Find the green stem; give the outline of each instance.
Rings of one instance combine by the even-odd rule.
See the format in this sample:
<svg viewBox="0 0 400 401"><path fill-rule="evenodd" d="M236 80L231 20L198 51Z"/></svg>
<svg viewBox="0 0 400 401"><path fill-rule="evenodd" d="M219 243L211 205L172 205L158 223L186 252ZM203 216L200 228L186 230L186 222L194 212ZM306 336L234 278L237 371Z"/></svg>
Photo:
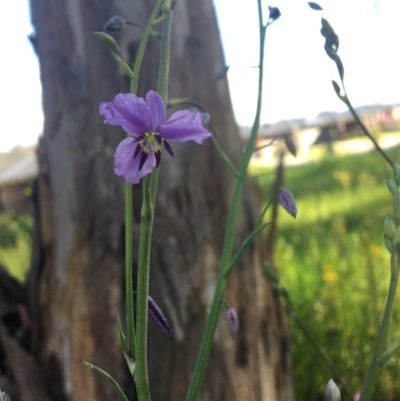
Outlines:
<svg viewBox="0 0 400 401"><path fill-rule="evenodd" d="M157 87L157 93L161 96L163 100L165 105L167 104L168 96L169 70L170 66L169 59L170 51L171 35L173 15L173 11L170 11L166 17L163 27L162 36L160 46L160 58L158 74ZM156 197L158 186L159 173L159 169L154 169L151 175L151 188L150 188L153 207L155 207Z"/></svg>
<svg viewBox="0 0 400 401"><path fill-rule="evenodd" d="M242 255L251 243L257 234L258 234L265 228L272 223L272 220L262 225L255 228L242 244L232 259L232 260L225 270L224 273L225 278L228 278L231 272L239 261Z"/></svg>
<svg viewBox="0 0 400 401"><path fill-rule="evenodd" d="M214 135L211 138L214 145L218 153L222 159L224 161L235 177L236 178L238 177L238 173L229 158L226 154L221 147L219 143L216 139Z"/></svg>
<svg viewBox="0 0 400 401"><path fill-rule="evenodd" d="M125 284L127 316L128 340L129 348L133 358L135 358L136 346L134 316L133 293L133 275L132 254L133 238L132 234L133 230L133 223L132 210L133 206L132 193L132 185L128 183L125 183ZM130 80L130 93L137 94L138 79L145 49L146 49L147 43L152 31L154 21L163 0L158 0L155 6L145 29L143 35L134 64L134 78Z"/></svg>
<svg viewBox="0 0 400 401"><path fill-rule="evenodd" d="M226 231L220 263L215 291L208 319L190 386L186 397L186 401L196 401L203 379L212 346L214 336L223 302L223 298L227 280L224 275L224 272L231 260L234 242L238 215L247 168L255 146L260 120L262 100L262 92L265 36L266 28L263 23L261 0L257 0L259 21L260 43L259 55L260 59L259 64L258 97L256 114L250 137L246 148L235 185L232 199L228 215Z"/></svg>
<svg viewBox="0 0 400 401"><path fill-rule="evenodd" d="M141 66L148 40L151 35L155 20L160 7L163 0L158 0L154 7L145 29L139 47L134 64L133 71L136 79L131 81L131 93L137 93L137 89L139 77L140 70Z"/></svg>
<svg viewBox="0 0 400 401"><path fill-rule="evenodd" d="M158 184L159 170L155 168L150 176L145 177L143 181L143 200L141 216L141 223L139 249L139 261L137 291L137 319L136 324L137 328L136 359L136 386L139 401L150 401L150 395L147 362L147 335L148 313L149 281L151 246L151 241L154 218L154 210ZM169 61L171 29L172 25L172 12L169 12L163 27L163 33L161 43L159 73L157 91L160 95L166 104L168 93Z"/></svg>
<svg viewBox="0 0 400 401"><path fill-rule="evenodd" d="M383 352L389 329L390 323L398 281L399 266L398 253L398 246L396 246L391 255L391 276L388 295L383 318L380 328L378 338L376 343L373 357L364 382L361 394L360 401L369 401L373 392L378 376L381 365L380 360L379 360Z"/></svg>
<svg viewBox="0 0 400 401"><path fill-rule="evenodd" d="M136 387L139 401L150 401L150 396L147 362L147 335L148 313L149 280L150 260L151 240L154 216L150 192L150 177L146 176L143 180L143 200L141 212L140 237L139 244L138 269L137 287L136 332Z"/></svg>
<svg viewBox="0 0 400 401"><path fill-rule="evenodd" d="M133 267L132 262L133 258L132 254L133 238L133 230L132 226L133 222L132 209L133 208L132 185L128 183L125 183L125 288L126 298L128 338L129 348L133 358L135 359L135 351L136 345L134 321L133 289Z"/></svg>

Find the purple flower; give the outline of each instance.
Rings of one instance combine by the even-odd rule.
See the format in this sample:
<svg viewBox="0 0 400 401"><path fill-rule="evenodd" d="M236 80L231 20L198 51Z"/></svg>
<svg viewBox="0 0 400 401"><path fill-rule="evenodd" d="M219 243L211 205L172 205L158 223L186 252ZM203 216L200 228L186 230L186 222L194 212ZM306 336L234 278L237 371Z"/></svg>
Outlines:
<svg viewBox="0 0 400 401"><path fill-rule="evenodd" d="M283 188L280 191L279 196L278 198L279 202L285 210L295 218L296 218L297 212L297 207L293 196L290 190Z"/></svg>
<svg viewBox="0 0 400 401"><path fill-rule="evenodd" d="M144 99L132 94L117 94L112 102L104 102L100 104L99 113L105 117L104 123L121 126L131 137L123 140L117 147L114 160L114 171L116 175L133 184L138 183L142 177L148 174L160 164L162 147L164 146L168 153L173 157L173 151L168 141L173 140L179 142L184 142L192 140L200 144L211 135L202 124L202 114L188 110L176 111L167 121L165 105L160 95L153 91L149 91Z"/></svg>

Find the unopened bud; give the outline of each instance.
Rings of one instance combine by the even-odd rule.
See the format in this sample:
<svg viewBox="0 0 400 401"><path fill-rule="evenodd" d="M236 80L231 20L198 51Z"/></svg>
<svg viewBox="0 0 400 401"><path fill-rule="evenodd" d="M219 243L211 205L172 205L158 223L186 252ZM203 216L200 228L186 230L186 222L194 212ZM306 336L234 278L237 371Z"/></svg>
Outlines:
<svg viewBox="0 0 400 401"><path fill-rule="evenodd" d="M387 186L392 195L394 196L398 187L398 185L396 180L393 176L387 182Z"/></svg>
<svg viewBox="0 0 400 401"><path fill-rule="evenodd" d="M118 45L114 38L107 34L103 32L95 32L93 33L97 39L108 47L113 49L117 50L118 53L121 53L121 50Z"/></svg>
<svg viewBox="0 0 400 401"><path fill-rule="evenodd" d="M314 10L323 10L321 6L318 4L314 2L308 2L309 7Z"/></svg>
<svg viewBox="0 0 400 401"><path fill-rule="evenodd" d="M281 15L281 14L280 10L276 7L273 7L269 6L269 14L270 12L269 18L273 20L277 20Z"/></svg>
<svg viewBox="0 0 400 401"><path fill-rule="evenodd" d="M162 311L153 299L149 296L148 299L148 309L150 317L153 319L156 324L160 327L163 332L169 336L172 336L173 332L171 327L168 321Z"/></svg>
<svg viewBox="0 0 400 401"><path fill-rule="evenodd" d="M386 248L389 252L390 253L392 253L393 249L392 242L385 234L384 237L384 244Z"/></svg>
<svg viewBox="0 0 400 401"><path fill-rule="evenodd" d="M393 208L395 215L399 220L400 218L400 188L398 188L394 196L393 204Z"/></svg>
<svg viewBox="0 0 400 401"><path fill-rule="evenodd" d="M399 242L400 244L400 225L396 230L396 231L392 239L392 245L396 246Z"/></svg>
<svg viewBox="0 0 400 401"><path fill-rule="evenodd" d="M104 26L105 30L109 32L117 32L122 30L125 26L125 19L120 16L115 16L110 19L107 22Z"/></svg>
<svg viewBox="0 0 400 401"><path fill-rule="evenodd" d="M385 219L383 224L384 230L385 235L390 239L393 239L394 236L396 231L396 226L391 216L387 215Z"/></svg>
<svg viewBox="0 0 400 401"><path fill-rule="evenodd" d="M239 322L237 314L234 308L230 307L225 311L225 315L226 317L228 322L229 328L231 334L234 339L236 338L239 330Z"/></svg>
<svg viewBox="0 0 400 401"><path fill-rule="evenodd" d="M202 115L202 125L205 126L210 123L211 118L210 114L206 112L201 113Z"/></svg>
<svg viewBox="0 0 400 401"><path fill-rule="evenodd" d="M393 168L393 172L394 176L398 176L400 173L400 165L398 163L394 163Z"/></svg>
<svg viewBox="0 0 400 401"><path fill-rule="evenodd" d="M280 191L278 199L279 202L285 210L295 218L296 218L297 212L297 208L294 197L293 196L290 190L283 188Z"/></svg>
<svg viewBox="0 0 400 401"><path fill-rule="evenodd" d="M161 10L162 10L162 14L166 15L167 14L170 12L171 8L171 0L164 0Z"/></svg>
<svg viewBox="0 0 400 401"><path fill-rule="evenodd" d="M341 397L341 395L340 390L332 379L328 382L328 383L326 387L325 394L325 401L340 401Z"/></svg>
<svg viewBox="0 0 400 401"><path fill-rule="evenodd" d="M229 69L229 66L225 66L215 74L214 78L214 82L216 82L226 77L227 73Z"/></svg>

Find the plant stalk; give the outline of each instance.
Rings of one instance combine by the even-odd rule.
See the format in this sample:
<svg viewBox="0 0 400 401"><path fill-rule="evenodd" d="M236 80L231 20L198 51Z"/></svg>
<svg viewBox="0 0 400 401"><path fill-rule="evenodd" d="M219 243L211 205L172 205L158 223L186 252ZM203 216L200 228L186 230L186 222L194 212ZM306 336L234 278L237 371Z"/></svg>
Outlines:
<svg viewBox="0 0 400 401"><path fill-rule="evenodd" d="M186 397L186 401L196 401L204 376L212 345L215 332L218 322L223 300L227 280L224 276L224 272L230 263L233 249L238 215L242 196L242 192L249 162L251 158L257 137L260 120L262 100L263 69L264 63L264 54L265 36L266 28L263 23L261 0L257 0L258 9L260 40L259 59L259 71L257 109L251 133L236 180L228 216L226 231L220 263L215 291L210 311L195 367L190 386Z"/></svg>

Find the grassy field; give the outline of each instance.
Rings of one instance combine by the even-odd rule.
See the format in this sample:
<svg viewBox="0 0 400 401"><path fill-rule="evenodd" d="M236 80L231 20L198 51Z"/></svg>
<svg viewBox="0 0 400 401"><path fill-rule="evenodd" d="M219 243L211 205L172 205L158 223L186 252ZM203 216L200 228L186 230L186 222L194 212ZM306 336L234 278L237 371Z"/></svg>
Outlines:
<svg viewBox="0 0 400 401"><path fill-rule="evenodd" d="M281 284L287 288L298 313L337 367L354 393L359 391L372 354L372 348L386 298L389 276L389 255L383 244L382 222L386 215L392 213L392 198L385 184L392 171L375 151L363 154L339 157L328 155L317 162L285 168L285 187L292 191L296 199L299 211L296 221L282 211L279 216L279 232L276 259ZM298 401L322 400L325 385L332 376L322 363L296 324L290 319L296 395ZM384 368L374 400L400 400L399 356L395 356ZM265 200L274 177L274 171L258 167L251 170L264 192ZM400 336L400 305L396 303L389 344ZM400 147L395 147L388 152L394 160L400 161Z"/></svg>

